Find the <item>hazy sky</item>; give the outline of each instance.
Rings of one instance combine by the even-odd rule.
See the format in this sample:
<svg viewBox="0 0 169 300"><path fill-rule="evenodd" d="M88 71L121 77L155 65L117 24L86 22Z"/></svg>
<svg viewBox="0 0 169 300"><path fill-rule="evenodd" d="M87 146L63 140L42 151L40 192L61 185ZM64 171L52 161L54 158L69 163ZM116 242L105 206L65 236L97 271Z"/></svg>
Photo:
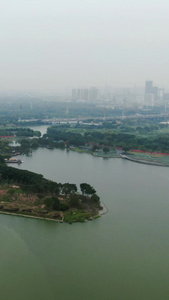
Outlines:
<svg viewBox="0 0 169 300"><path fill-rule="evenodd" d="M133 0L12 0L0 0L0 89L19 89L24 90L29 89L46 90L50 91L65 86L102 86L106 83L113 86L121 86L144 85L145 79L151 79L159 86L169 87L169 0L143 0L139 1Z"/></svg>

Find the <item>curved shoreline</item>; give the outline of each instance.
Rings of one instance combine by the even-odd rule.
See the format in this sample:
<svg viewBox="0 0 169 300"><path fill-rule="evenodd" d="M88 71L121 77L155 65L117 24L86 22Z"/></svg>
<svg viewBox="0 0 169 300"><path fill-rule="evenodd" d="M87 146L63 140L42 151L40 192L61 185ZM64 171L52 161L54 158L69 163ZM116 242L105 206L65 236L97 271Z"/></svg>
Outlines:
<svg viewBox="0 0 169 300"><path fill-rule="evenodd" d="M146 160L147 159L143 160L144 159L131 158L126 155L125 155L120 156L124 159L126 159L130 161L142 164L152 165L156 166L169 167L169 164L165 163L158 162Z"/></svg>
<svg viewBox="0 0 169 300"><path fill-rule="evenodd" d="M114 155L108 156L104 155L93 152L82 150L78 151L77 149L71 149L71 150L81 153L86 153L91 155L95 157L104 158L123 158L131 161L134 162L142 164L152 165L156 166L169 167L169 163L158 162L146 159L135 158L131 158L125 155L122 156L120 153L120 155L116 154L118 155Z"/></svg>
<svg viewBox="0 0 169 300"><path fill-rule="evenodd" d="M99 211L99 216L104 215L108 213L108 209L107 208L103 202L101 202L101 204L103 208L103 209Z"/></svg>

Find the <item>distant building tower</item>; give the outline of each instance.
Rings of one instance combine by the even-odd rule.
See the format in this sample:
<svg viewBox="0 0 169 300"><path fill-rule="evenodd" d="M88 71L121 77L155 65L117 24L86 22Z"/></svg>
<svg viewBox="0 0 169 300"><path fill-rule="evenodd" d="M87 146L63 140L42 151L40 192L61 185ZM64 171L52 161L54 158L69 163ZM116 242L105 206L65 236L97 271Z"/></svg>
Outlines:
<svg viewBox="0 0 169 300"><path fill-rule="evenodd" d="M72 101L89 101L90 99L90 93L89 89L85 89L87 88L83 89L72 89Z"/></svg>
<svg viewBox="0 0 169 300"><path fill-rule="evenodd" d="M145 94L148 93L152 93L153 87L153 81L146 81L145 84Z"/></svg>
<svg viewBox="0 0 169 300"><path fill-rule="evenodd" d="M89 90L87 89L81 89L81 100L88 101L89 99Z"/></svg>
<svg viewBox="0 0 169 300"><path fill-rule="evenodd" d="M72 89L72 101L77 101L77 89Z"/></svg>
<svg viewBox="0 0 169 300"><path fill-rule="evenodd" d="M98 99L98 89L95 87L91 87L90 90L90 101L93 102L97 101Z"/></svg>
<svg viewBox="0 0 169 300"><path fill-rule="evenodd" d="M98 100L98 89L95 87L91 87L90 89L84 88L76 89L72 89L72 101L87 101L94 102Z"/></svg>
<svg viewBox="0 0 169 300"><path fill-rule="evenodd" d="M152 106L154 106L156 100L157 101L159 98L159 88L155 86L153 86L153 81L146 81L145 84L145 95L144 99L145 101L145 105Z"/></svg>
<svg viewBox="0 0 169 300"><path fill-rule="evenodd" d="M164 98L164 89L163 88L159 88L158 90L158 94L159 100L163 100Z"/></svg>
<svg viewBox="0 0 169 300"><path fill-rule="evenodd" d="M77 100L81 100L81 89L77 89Z"/></svg>

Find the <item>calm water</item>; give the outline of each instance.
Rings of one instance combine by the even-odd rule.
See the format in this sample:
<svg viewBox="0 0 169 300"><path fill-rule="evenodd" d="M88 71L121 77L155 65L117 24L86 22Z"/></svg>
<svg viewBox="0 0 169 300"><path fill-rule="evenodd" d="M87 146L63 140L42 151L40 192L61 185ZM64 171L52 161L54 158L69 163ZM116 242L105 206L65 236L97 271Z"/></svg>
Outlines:
<svg viewBox="0 0 169 300"><path fill-rule="evenodd" d="M47 131L47 127L48 129L49 125L34 125L30 126L24 126L27 127L35 131L40 131L41 132L41 136L43 136L43 133L44 135Z"/></svg>
<svg viewBox="0 0 169 300"><path fill-rule="evenodd" d="M18 217L0 215L1 226L0 230L1 244L0 251L1 255L0 266L0 299L5 300L13 299L38 300L48 299L53 300L124 300L169 300L169 199L168 195L169 187L169 168L142 165L119 159L105 159L93 157L89 155L59 150L38 149L31 157L22 157L24 163L18 167L43 174L47 178L60 182L68 182L75 183L88 182L94 186L109 211L106 215L97 220L83 224L58 224L53 222L34 220Z"/></svg>

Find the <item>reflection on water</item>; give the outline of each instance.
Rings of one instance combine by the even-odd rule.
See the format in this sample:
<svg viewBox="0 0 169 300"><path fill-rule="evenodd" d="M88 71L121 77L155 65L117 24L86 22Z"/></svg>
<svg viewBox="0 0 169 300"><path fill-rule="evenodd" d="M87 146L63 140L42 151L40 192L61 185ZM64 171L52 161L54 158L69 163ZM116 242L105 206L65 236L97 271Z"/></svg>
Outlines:
<svg viewBox="0 0 169 300"><path fill-rule="evenodd" d="M40 125L35 125L33 126L28 126L29 128L35 131L40 131L41 132L41 136L43 136L43 133L44 135L47 131L47 127L48 129L49 125L44 125L38 126Z"/></svg>

